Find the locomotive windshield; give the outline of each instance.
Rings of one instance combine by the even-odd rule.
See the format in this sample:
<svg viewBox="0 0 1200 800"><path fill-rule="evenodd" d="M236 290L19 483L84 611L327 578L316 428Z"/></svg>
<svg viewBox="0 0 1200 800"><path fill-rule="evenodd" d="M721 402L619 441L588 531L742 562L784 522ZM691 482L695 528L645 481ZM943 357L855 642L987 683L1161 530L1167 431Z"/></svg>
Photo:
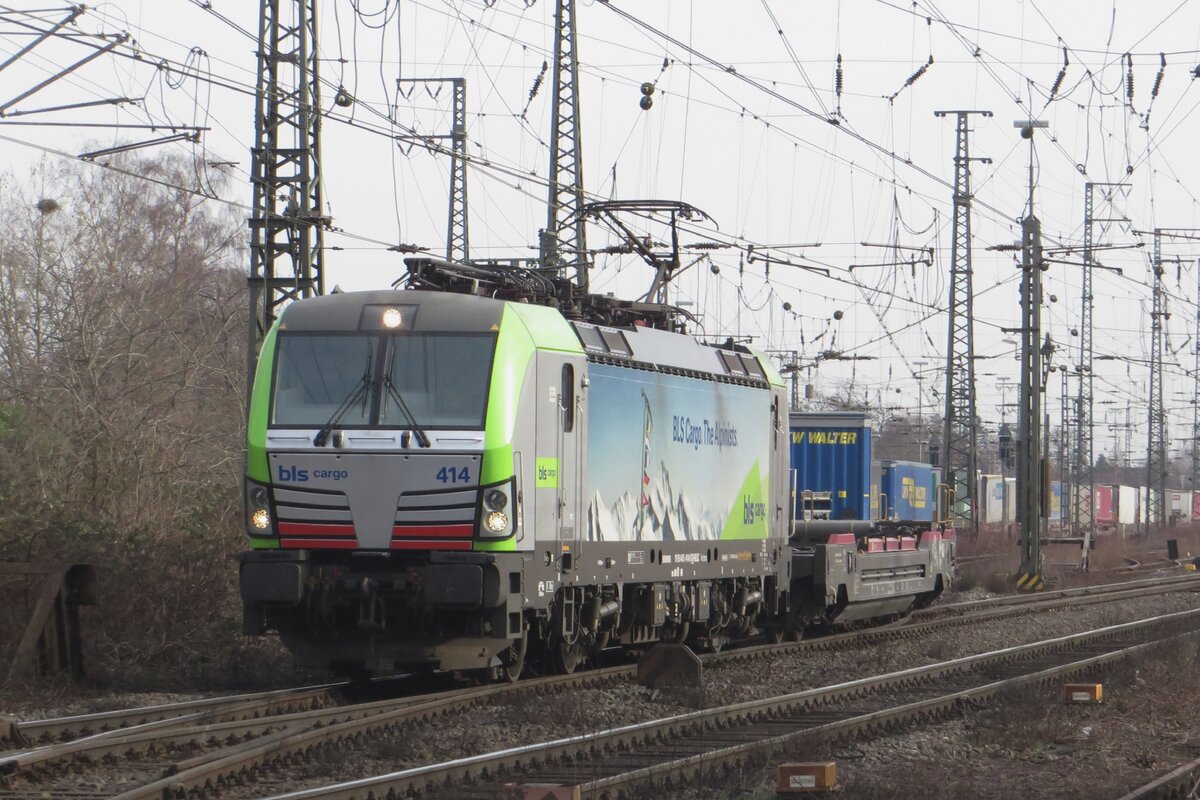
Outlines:
<svg viewBox="0 0 1200 800"><path fill-rule="evenodd" d="M405 333L389 335L284 333L279 336L272 423L279 426L322 427L336 414L338 427L409 427L409 421L395 399L398 393L421 428L481 428L483 424L495 337L490 334ZM371 390L358 392L365 381ZM349 397L351 404L338 413ZM394 391L384 389L389 380Z"/></svg>

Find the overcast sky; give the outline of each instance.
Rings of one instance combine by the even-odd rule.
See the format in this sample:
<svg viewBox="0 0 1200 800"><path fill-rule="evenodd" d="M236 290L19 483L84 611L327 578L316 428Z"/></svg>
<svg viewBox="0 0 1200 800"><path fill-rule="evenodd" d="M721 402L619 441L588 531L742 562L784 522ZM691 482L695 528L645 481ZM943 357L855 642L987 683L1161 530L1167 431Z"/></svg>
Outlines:
<svg viewBox="0 0 1200 800"><path fill-rule="evenodd" d="M1126 182L1108 204L1097 194L1097 215L1130 220L1096 225L1101 263L1123 270L1095 272L1096 355L1095 374L1096 451L1112 453L1115 441L1104 421L1122 422L1132 403L1134 459L1144 459L1150 288L1151 229L1198 227L1195 70L1200 62L1200 3L1192 1L873 0L596 2L579 5L584 186L595 198L684 200L708 213L716 225L691 224L682 241L720 244L679 280L674 295L701 315L704 335L748 337L761 349L796 351L805 365L826 349L861 357L805 369L805 379L827 393L852 384L855 397L910 410L941 407L952 214L954 123L932 113L944 109L989 109L995 116L972 120L971 155L992 159L971 165L980 415L998 422L1004 381L1019 378L1012 339L999 329L1017 324L1019 277L1012 255L985 249L1017 240L1028 191L1029 148L1012 123L1033 116L1049 123L1035 138L1036 202L1049 247L1082 244L1084 182ZM405 243L445 251L448 163L444 156L395 144L395 134L449 132L450 90L398 92L397 77L464 77L468 84L470 253L477 257L531 256L545 215L551 73L534 90L552 44L552 2L322 0L319 32L325 110L323 172L329 213L344 234L329 234L328 282L350 290L387 285L404 271L390 244ZM137 102L6 118L0 131L6 162L20 175L49 148L72 154L163 134L94 125L162 123L205 126L200 145L162 145L227 178L219 197L247 204L258 4L244 0L211 0L207 10L191 0L117 0L88 9L70 31L130 35L131 41L6 111L118 98ZM1172 441L1191 434L1198 242L1164 239L1169 310L1166 396ZM1045 326L1060 348L1053 363L1077 365L1081 271L1077 252L1046 272ZM2 72L8 99L95 50L91 39L47 41ZM592 287L631 298L646 291L650 272L630 257L598 256ZM65 15L40 2L8 2L0 47L9 56L31 41L18 19L43 27ZM931 246L934 264L894 265ZM357 99L344 111L331 103L340 85ZM652 109L639 108L641 83L655 83ZM614 243L604 229L591 227L590 248ZM1048 405L1057 422L1061 384L1056 373ZM17 120L77 123L59 126L16 126ZM835 93L835 67L841 57L842 91Z"/></svg>

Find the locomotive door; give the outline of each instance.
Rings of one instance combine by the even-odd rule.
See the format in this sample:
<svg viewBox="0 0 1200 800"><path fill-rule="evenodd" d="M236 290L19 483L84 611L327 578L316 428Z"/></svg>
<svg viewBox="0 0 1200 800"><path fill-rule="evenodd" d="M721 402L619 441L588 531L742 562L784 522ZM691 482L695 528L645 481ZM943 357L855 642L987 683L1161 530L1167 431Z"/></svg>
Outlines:
<svg viewBox="0 0 1200 800"><path fill-rule="evenodd" d="M580 383L586 361L581 358L545 351L537 353L538 404L536 470L537 519L539 548L553 548L554 556L563 573L570 573L577 564L581 522L579 486L581 447Z"/></svg>

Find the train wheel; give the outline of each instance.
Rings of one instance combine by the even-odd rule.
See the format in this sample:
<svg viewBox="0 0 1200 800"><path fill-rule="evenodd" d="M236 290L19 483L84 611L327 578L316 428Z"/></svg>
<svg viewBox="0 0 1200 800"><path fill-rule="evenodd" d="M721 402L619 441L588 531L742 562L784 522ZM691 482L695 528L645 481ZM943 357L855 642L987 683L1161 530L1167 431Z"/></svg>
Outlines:
<svg viewBox="0 0 1200 800"><path fill-rule="evenodd" d="M553 670L558 673L565 674L572 674L584 659L585 651L582 642L567 643L559 638L551 642L549 650L550 664Z"/></svg>
<svg viewBox="0 0 1200 800"><path fill-rule="evenodd" d="M524 667L528 645L529 633L525 629L521 638L517 640L500 655L501 664L498 669L500 679L509 682L516 682L519 678Z"/></svg>
<svg viewBox="0 0 1200 800"><path fill-rule="evenodd" d="M666 642L680 644L686 642L690 629L690 622L681 622L665 630L662 636L662 640Z"/></svg>

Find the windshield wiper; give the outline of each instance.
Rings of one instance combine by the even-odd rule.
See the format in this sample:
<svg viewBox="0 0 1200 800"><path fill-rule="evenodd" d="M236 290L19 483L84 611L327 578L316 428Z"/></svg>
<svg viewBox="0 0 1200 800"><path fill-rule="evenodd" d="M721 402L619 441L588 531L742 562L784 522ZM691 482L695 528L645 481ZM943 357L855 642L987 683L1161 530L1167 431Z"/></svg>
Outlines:
<svg viewBox="0 0 1200 800"><path fill-rule="evenodd" d="M386 371L383 377L383 385L386 392L395 402L416 436L420 447L425 448L431 447L431 441L404 400L400 392L396 387L392 379L393 362L388 358ZM389 355L394 353L389 341Z"/></svg>
<svg viewBox="0 0 1200 800"><path fill-rule="evenodd" d="M364 417L365 415L365 405L369 397L369 389L373 382L372 370L373 356L373 344L368 342L366 363L363 375L361 379L337 408L326 423L320 428L312 440L315 447L323 447L333 428L357 402L362 401L364 405Z"/></svg>

